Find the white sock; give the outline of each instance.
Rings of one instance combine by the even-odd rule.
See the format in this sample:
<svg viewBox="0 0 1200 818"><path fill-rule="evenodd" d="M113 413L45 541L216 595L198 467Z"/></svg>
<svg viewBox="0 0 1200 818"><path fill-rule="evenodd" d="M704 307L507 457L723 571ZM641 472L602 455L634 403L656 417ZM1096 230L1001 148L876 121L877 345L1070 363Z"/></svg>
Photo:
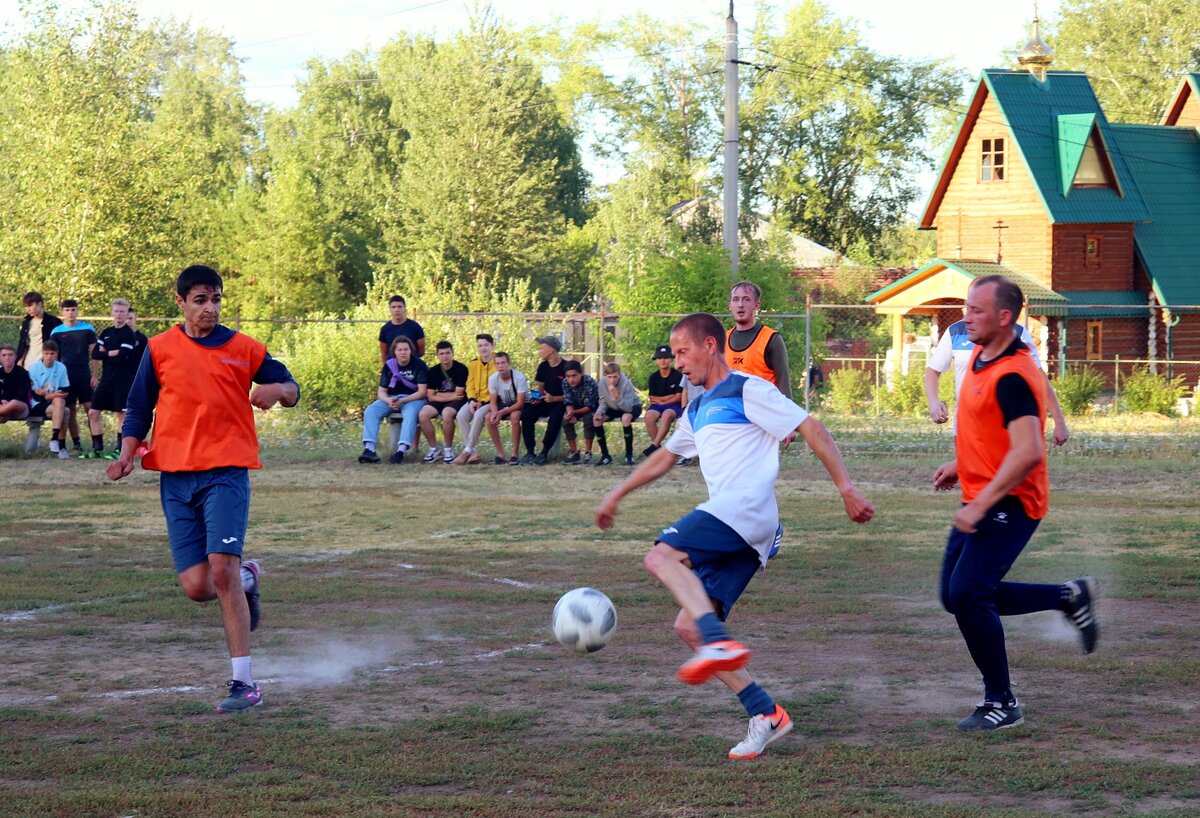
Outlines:
<svg viewBox="0 0 1200 818"><path fill-rule="evenodd" d="M369 451L374 452L376 451L375 441L363 441L364 448Z"/></svg>
<svg viewBox="0 0 1200 818"><path fill-rule="evenodd" d="M476 450L472 447L464 447L463 452L466 453L472 453Z"/></svg>
<svg viewBox="0 0 1200 818"><path fill-rule="evenodd" d="M232 678L246 684L253 684L253 679L251 669L251 656L245 656L243 657L232 657Z"/></svg>

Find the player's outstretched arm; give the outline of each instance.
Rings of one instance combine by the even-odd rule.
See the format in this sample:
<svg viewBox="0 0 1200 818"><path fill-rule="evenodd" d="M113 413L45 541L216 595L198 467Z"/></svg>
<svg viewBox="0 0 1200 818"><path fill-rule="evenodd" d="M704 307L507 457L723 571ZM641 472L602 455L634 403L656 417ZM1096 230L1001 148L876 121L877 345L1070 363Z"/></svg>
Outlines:
<svg viewBox="0 0 1200 818"><path fill-rule="evenodd" d="M640 487L656 480L670 471L679 457L664 447L656 451L642 462L634 472L607 495L596 510L595 523L602 530L609 530L614 522L620 502L625 496Z"/></svg>
<svg viewBox="0 0 1200 818"><path fill-rule="evenodd" d="M842 497L848 517L854 522L863 523L868 522L874 515L874 507L854 484L849 475L837 445L824 425L810 415L800 425L797 430L825 467Z"/></svg>
<svg viewBox="0 0 1200 818"><path fill-rule="evenodd" d="M940 424L947 422L949 418L948 409L945 402L941 401L939 394L939 383L941 373L934 369L927 367L924 374L924 386L930 413L931 420L935 423Z"/></svg>
<svg viewBox="0 0 1200 818"><path fill-rule="evenodd" d="M299 390L297 384L291 380L287 382L260 384L252 392L250 396L250 404L267 411L278 403L285 407L294 406L299 397Z"/></svg>

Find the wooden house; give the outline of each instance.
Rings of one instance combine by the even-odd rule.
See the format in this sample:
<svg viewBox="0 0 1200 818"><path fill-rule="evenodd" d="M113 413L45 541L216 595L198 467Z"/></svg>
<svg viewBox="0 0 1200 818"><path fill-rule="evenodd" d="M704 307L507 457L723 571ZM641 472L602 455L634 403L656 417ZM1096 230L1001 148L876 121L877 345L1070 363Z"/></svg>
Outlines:
<svg viewBox="0 0 1200 818"><path fill-rule="evenodd" d="M894 315L894 335L899 346L903 315L930 315L942 329L959 316L969 282L991 272L1009 275L1027 294L1026 321L1042 346L1043 358L1057 370L1067 360L1200 360L1200 310L1186 309L1200 305L1200 84L1200 74L1190 74L1176 91L1161 125L1124 125L1109 122L1085 74L1046 70L1047 58L1017 70L988 69L982 73L921 217L920 228L937 231L937 259L868 297L880 313Z"/></svg>

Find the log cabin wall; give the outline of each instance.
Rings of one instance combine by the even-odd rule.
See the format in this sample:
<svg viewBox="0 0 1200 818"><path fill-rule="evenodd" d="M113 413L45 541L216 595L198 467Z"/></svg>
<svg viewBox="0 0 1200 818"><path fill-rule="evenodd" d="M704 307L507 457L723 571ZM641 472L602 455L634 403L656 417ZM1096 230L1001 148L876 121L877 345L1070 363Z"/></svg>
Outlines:
<svg viewBox="0 0 1200 818"><path fill-rule="evenodd" d="M1052 230L1052 288L1056 290L1100 290L1125 291L1135 288L1133 224L1054 224Z"/></svg>

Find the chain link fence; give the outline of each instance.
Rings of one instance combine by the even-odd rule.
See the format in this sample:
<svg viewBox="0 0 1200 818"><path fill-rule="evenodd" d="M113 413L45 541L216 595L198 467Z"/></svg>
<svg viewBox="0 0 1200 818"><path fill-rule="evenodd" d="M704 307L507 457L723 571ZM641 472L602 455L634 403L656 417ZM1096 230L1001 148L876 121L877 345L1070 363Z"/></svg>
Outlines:
<svg viewBox="0 0 1200 818"><path fill-rule="evenodd" d="M760 313L761 320L781 333L787 347L793 399L814 411L873 416L922 416L928 411L924 382L925 371L940 334L961 317L961 305L946 305L935 313L913 316L880 315L872 305L809 303L802 313ZM1113 309L1111 326L1122 329L1122 349L1142 347L1143 355L1105 351L1102 333L1107 319L1103 308L1089 307L1083 316L1064 315L1066 328L1032 324L1030 328L1061 399L1070 412L1148 411L1147 402L1164 414L1192 415L1200 373L1200 360L1144 354L1152 345L1171 347L1162 335L1154 339L1125 337L1138 328L1127 307ZM548 334L562 339L563 356L583 362L586 372L598 377L605 362L616 361L642 389L655 366L651 357L656 346L668 343L670 328L683 313L528 312L517 313L421 312L415 308L410 315L425 327L429 361L436 341L450 339L462 361L475 357L474 335L488 332L496 337L496 349L509 352L516 367L531 376L537 365L536 338ZM377 334L385 319L243 319L236 315L223 317L230 326L267 341L273 355L288 362L305 386L306 404L320 412L355 412L372 390L380 362ZM179 322L177 317L139 316L137 328L150 337ZM17 343L22 316L0 316L0 343ZM1065 355L1078 345L1071 331L1099 347L1082 356ZM939 381L940 396L950 406L953 402L953 376L948 374ZM108 316L82 316L99 331L111 324ZM1064 334L1073 341L1061 344ZM721 316L728 327L731 316Z"/></svg>

